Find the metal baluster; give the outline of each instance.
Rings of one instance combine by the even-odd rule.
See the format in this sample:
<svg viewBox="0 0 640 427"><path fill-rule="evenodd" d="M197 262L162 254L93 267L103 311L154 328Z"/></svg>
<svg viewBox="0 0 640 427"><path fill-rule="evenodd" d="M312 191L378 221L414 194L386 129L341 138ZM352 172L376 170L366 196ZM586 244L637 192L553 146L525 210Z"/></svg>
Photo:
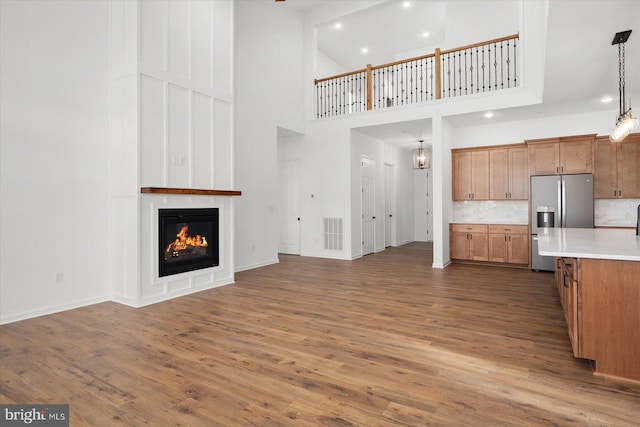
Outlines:
<svg viewBox="0 0 640 427"><path fill-rule="evenodd" d="M480 86L479 73L480 69L479 64L479 58L478 47L476 47L476 92L477 94L480 90Z"/></svg>
<svg viewBox="0 0 640 427"><path fill-rule="evenodd" d="M453 76L453 96L455 97L457 96L456 91L457 91L456 82L456 71L455 73L456 67L456 56L454 51L451 55L453 56L453 66L449 71Z"/></svg>
<svg viewBox="0 0 640 427"><path fill-rule="evenodd" d="M504 64L503 51L504 41L501 41L500 44L501 44L500 48L501 58L501 89L505 88L504 87L504 76L503 78L504 72Z"/></svg>
<svg viewBox="0 0 640 427"><path fill-rule="evenodd" d="M509 48L511 47L509 43L509 40L507 40L507 88L511 87L511 57Z"/></svg>
<svg viewBox="0 0 640 427"><path fill-rule="evenodd" d="M489 43L488 48L488 58L487 56L488 64L488 88L490 92L491 90L492 83L491 76L491 46Z"/></svg>
<svg viewBox="0 0 640 427"><path fill-rule="evenodd" d="M494 87L497 91L498 89L498 47L497 49L495 42L493 45L493 57L494 77L495 80Z"/></svg>
<svg viewBox="0 0 640 427"><path fill-rule="evenodd" d="M459 83L458 81L459 87L459 96L463 95L462 94L462 59L460 51L458 53L458 77Z"/></svg>
<svg viewBox="0 0 640 427"><path fill-rule="evenodd" d="M473 48L471 48L469 52L469 62L471 63L471 67L469 67L469 74L471 77L471 92L473 95Z"/></svg>
<svg viewBox="0 0 640 427"><path fill-rule="evenodd" d="M485 89L485 59L484 44L482 47L482 75L483 73L482 80L483 83L482 88L484 93Z"/></svg>
<svg viewBox="0 0 640 427"><path fill-rule="evenodd" d="M514 87L517 87L517 70L516 68L517 64L516 45L517 39L514 39L513 49L514 51L513 58L514 56Z"/></svg>

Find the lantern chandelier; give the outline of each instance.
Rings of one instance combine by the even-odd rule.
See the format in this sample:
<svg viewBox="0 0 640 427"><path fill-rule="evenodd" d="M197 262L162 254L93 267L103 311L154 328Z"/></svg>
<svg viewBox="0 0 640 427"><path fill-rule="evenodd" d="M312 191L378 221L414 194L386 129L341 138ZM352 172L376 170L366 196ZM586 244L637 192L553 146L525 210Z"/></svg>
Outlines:
<svg viewBox="0 0 640 427"><path fill-rule="evenodd" d="M632 116L630 101L627 109L625 94L625 44L633 30L629 30L616 33L611 45L618 45L618 60L619 82L619 113L616 124L609 137L610 141L615 142L621 142L630 133L637 128L639 123L637 119Z"/></svg>
<svg viewBox="0 0 640 427"><path fill-rule="evenodd" d="M425 141L421 139L420 141L420 147L413 150L413 169L431 169L431 159L430 152L422 147L422 143Z"/></svg>

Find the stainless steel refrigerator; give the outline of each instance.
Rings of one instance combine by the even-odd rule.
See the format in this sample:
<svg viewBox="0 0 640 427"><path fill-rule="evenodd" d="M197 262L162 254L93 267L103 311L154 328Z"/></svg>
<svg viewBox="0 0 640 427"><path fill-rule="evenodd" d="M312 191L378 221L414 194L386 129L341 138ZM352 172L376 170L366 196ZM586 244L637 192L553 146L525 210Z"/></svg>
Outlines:
<svg viewBox="0 0 640 427"><path fill-rule="evenodd" d="M593 174L573 174L571 175L536 176L530 178L531 237L532 270L554 271L554 257L540 256L538 253L538 232L543 233L543 227L568 228L594 228Z"/></svg>

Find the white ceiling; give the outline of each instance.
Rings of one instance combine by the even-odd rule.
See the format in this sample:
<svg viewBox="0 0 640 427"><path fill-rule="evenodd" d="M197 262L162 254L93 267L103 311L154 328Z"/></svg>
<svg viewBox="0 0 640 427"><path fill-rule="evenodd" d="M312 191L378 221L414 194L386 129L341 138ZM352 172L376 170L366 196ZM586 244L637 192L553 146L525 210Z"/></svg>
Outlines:
<svg viewBox="0 0 640 427"><path fill-rule="evenodd" d="M495 115L490 119L484 118L482 112L451 116L446 119L455 127L486 124L489 119L494 122L520 120L563 114L617 109L618 85L617 46L612 46L611 42L616 32L632 29L633 33L626 44L626 85L627 97L640 107L640 0L550 0L549 5L543 103L538 105L494 111ZM411 9L402 8L402 1L393 0L386 2L372 1L369 9L339 18L343 28L337 32L333 28L333 21L318 27L319 49L349 70L361 68L368 63L375 65L393 61L400 52L409 53L442 45L445 33L442 1L413 0ZM364 133L400 146L415 145L418 139L430 140L431 120L425 120L357 129ZM337 0L314 1L308 0L287 0L276 5L304 14L335 6ZM602 104L599 99L608 94L615 99L612 104ZM497 2L478 2L468 3L476 7L487 6ZM365 59L359 50L366 45L370 50ZM429 31L430 37L426 39L420 37L424 31Z"/></svg>

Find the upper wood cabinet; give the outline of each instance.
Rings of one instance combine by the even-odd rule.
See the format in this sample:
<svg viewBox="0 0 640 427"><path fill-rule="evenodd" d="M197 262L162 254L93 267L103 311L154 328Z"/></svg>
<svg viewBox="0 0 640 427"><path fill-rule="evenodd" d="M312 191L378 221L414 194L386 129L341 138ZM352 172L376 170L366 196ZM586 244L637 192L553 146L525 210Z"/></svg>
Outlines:
<svg viewBox="0 0 640 427"><path fill-rule="evenodd" d="M592 173L592 144L596 134L583 135L555 138L550 138L524 141L528 147L529 175L544 175L567 174L588 173Z"/></svg>
<svg viewBox="0 0 640 427"><path fill-rule="evenodd" d="M489 200L489 153L487 149L479 150L466 150L452 150L452 168L453 190L453 200Z"/></svg>
<svg viewBox="0 0 640 427"><path fill-rule="evenodd" d="M490 169L489 167L490 197L491 200L528 200L529 179L528 170L528 153L526 145L519 147L489 149Z"/></svg>
<svg viewBox="0 0 640 427"><path fill-rule="evenodd" d="M611 143L607 135L595 138L594 145L594 197L600 199L625 198L640 198L640 133L630 135L621 142Z"/></svg>

